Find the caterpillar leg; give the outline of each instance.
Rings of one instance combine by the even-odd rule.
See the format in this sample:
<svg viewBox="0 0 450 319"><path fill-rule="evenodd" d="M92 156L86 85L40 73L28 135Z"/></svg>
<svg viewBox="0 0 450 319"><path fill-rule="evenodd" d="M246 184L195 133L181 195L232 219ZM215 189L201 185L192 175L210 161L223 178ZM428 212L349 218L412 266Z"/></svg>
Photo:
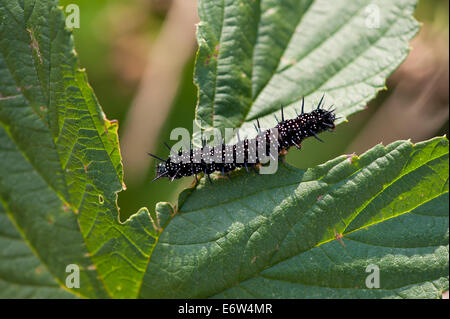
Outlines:
<svg viewBox="0 0 450 319"><path fill-rule="evenodd" d="M227 179L231 180L231 178L229 174L230 173L225 173L224 167L223 166L221 170L221 174L220 178L229 178Z"/></svg>
<svg viewBox="0 0 450 319"><path fill-rule="evenodd" d="M287 162L286 161L286 157L285 157L288 153L289 152L285 149L282 149L279 154L279 160L283 163Z"/></svg>
<svg viewBox="0 0 450 319"><path fill-rule="evenodd" d="M194 174L194 178L190 186L191 187L195 187L193 186L197 185L198 181L198 179L196 174Z"/></svg>

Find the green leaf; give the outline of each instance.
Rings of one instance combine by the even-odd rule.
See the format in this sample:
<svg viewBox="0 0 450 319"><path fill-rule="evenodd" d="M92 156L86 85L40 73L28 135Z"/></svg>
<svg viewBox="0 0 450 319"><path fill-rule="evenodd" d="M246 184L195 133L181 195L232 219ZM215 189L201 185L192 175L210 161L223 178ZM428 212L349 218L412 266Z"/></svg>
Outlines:
<svg viewBox="0 0 450 319"><path fill-rule="evenodd" d="M242 128L241 132L254 133L253 124L258 117L262 126L267 128L275 126L274 112L279 114L281 104L285 107L286 118L295 118L295 109L299 110L301 97L305 97L307 110L325 94L327 106L334 104L342 122L348 116L364 108L377 92L385 87L385 80L405 58L409 51L408 41L417 33L419 26L412 16L417 0L358 0L354 1L340 0L335 1L319 0L257 0L249 1L231 0L215 1L199 0L200 22L197 35L199 46L197 57L195 80L199 90L199 97L196 118L202 128Z"/></svg>
<svg viewBox="0 0 450 319"><path fill-rule="evenodd" d="M366 298L370 297L435 298L448 288L448 189L448 139L437 138L413 146L409 141L398 141L386 147L378 145L361 156L342 156L306 171L282 164L276 175L247 174L243 170L230 181L216 177L212 186L204 180L194 189L186 190L180 198L178 213L164 230L152 255L144 280L141 297L183 298L187 297L252 298L325 298ZM377 265L380 271L380 289L368 289L365 284L367 275L366 267L372 264ZM335 239L342 234L342 242Z"/></svg>
<svg viewBox="0 0 450 319"><path fill-rule="evenodd" d="M0 5L0 297L81 297L85 298L184 297L334 297L360 296L375 297L439 297L442 290L448 289L448 143L445 137L414 145L404 140L385 147L379 145L360 157L343 156L305 171L281 164L276 175L245 175L244 171L237 171L232 181L216 178L212 186L203 181L180 194L178 210L165 203L158 203L155 213L142 209L123 224L118 220L117 193L123 189L123 173L117 136L117 123L106 119L83 70L79 66L70 31L66 30L64 16L56 0L4 0ZM389 14L381 21L404 21L386 31L386 42L402 33L404 37L395 41L391 64L382 64L389 60L381 50L379 63L387 67L374 78L384 78L406 54L406 42L417 28L411 17L412 5L406 0L394 8L386 1ZM199 41L204 32L226 36L229 30L220 33L215 19L220 12L227 11L226 21L248 19L243 37L252 25L253 10L242 16L231 0L215 7L201 0L204 21L199 30ZM378 264L381 274L381 289L365 289L367 264ZM78 265L80 270L80 288L66 288L67 265ZM270 87L272 70L264 76L264 67L260 63L260 76L251 86L260 89L259 97ZM222 82L219 78L216 97L224 96L222 90L233 88L245 91L239 82ZM294 43L289 34L290 24L275 21L286 33L274 33L280 42ZM242 44L230 57L242 60L248 48ZM212 76L208 67L216 63L212 54L207 69L197 68L197 75ZM262 21L271 14L269 10L258 22L269 34L271 23ZM302 3L305 18L317 4ZM197 63L208 56L202 42ZM262 41L261 51L277 55L280 50L265 48ZM255 6L260 2L248 1L242 7ZM291 8L283 13L295 17L296 11ZM334 238L342 233L344 246ZM287 98L292 93L279 91L279 95ZM274 34L257 37L268 40ZM273 69L279 67L271 58Z"/></svg>
<svg viewBox="0 0 450 319"><path fill-rule="evenodd" d="M151 252L157 239L157 233L145 208L125 224L118 222L117 192L122 190L123 176L117 133L117 124L106 119L87 80L84 70L79 69L71 32L65 29L65 16L54 0L29 1L0 1L0 182L1 218L11 221L0 228L1 234L6 234L6 242L0 246L3 255L12 257L0 260L0 282L8 287L1 291L10 292L7 297L19 297L33 293L35 297L46 297L50 287L57 286L55 296L63 296L67 277L66 266L76 264L80 269L80 288L71 289L72 293L82 297L132 297L136 295ZM23 251L24 260L20 267L11 267L15 249ZM26 277L23 271L32 272L37 266L42 270ZM9 230L12 224L16 227L16 233ZM14 241L20 232L22 240ZM32 252L36 258L27 258ZM36 288L31 293L29 285ZM24 243L29 248L25 253ZM54 279L49 282L50 274Z"/></svg>
<svg viewBox="0 0 450 319"><path fill-rule="evenodd" d="M0 298L70 298L74 296L59 286L57 282L48 271L47 268L32 251L7 215L2 204L0 202L0 261L0 294Z"/></svg>

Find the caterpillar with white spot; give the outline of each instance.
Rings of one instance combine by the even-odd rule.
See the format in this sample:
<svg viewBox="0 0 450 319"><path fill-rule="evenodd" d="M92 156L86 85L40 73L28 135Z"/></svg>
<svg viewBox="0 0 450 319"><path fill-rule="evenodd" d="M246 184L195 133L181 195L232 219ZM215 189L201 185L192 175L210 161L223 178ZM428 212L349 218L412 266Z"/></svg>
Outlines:
<svg viewBox="0 0 450 319"><path fill-rule="evenodd" d="M259 136L252 139L245 139L233 145L227 145L222 143L214 147L206 146L204 142L202 148L191 148L187 150L176 153L171 150L169 146L165 144L171 151L173 155L178 155L178 160L173 160L175 156L171 156L166 160L149 153L149 155L161 161L157 167L157 175L153 181L163 177L167 177L172 181L183 177L194 176L197 181L197 174L204 173L211 183L210 174L217 171L222 173L224 176L235 169L244 167L248 171L249 168L254 168L262 163L262 157L273 156L269 149L270 142L274 142L278 154L287 152L290 147L294 146L301 150L301 144L303 140L309 137L314 137L319 140L322 141L317 135L324 131L333 131L335 127L335 120L337 119L333 110L326 110L321 107L324 97L323 95L317 107L308 113L304 113L304 98L302 102L301 114L295 118L286 120L284 118L283 108L281 108L281 116L282 120L272 129L261 131L258 119L256 128ZM266 147L260 143L266 142ZM274 131L278 133L275 138Z"/></svg>

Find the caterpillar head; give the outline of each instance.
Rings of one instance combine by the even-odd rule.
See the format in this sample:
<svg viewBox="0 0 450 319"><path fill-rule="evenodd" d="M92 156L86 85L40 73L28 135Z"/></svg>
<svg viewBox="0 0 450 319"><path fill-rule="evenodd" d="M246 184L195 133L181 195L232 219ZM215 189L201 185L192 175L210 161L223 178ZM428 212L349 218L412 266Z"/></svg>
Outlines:
<svg viewBox="0 0 450 319"><path fill-rule="evenodd" d="M333 110L329 111L324 109L318 109L314 111L318 114L318 122L320 123L321 129L325 129L329 128L332 129L336 128L334 123L336 119L336 117Z"/></svg>
<svg viewBox="0 0 450 319"><path fill-rule="evenodd" d="M168 171L166 167L165 163L159 163L157 166L156 170L157 176L168 176Z"/></svg>

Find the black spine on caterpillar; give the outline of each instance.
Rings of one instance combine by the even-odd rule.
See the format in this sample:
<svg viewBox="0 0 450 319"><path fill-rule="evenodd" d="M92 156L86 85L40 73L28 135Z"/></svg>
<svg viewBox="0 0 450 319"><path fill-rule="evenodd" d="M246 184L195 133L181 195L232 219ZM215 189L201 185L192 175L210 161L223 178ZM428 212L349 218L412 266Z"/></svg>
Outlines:
<svg viewBox="0 0 450 319"><path fill-rule="evenodd" d="M197 179L197 174L204 173L211 180L209 176L212 172L219 171L224 175L232 171L237 168L244 167L248 172L248 168L252 168L259 164L263 155L267 156L271 156L269 145L274 136L272 130L261 131L258 119L256 128L258 132L258 137L254 139L245 139L234 145L229 145L223 144L211 147L204 144L202 148L196 148L185 151L179 151L177 154L171 150L172 154L178 156L178 160L173 160L171 155L166 161L150 153L148 154L161 161L157 167L157 175L154 181L162 177L166 177L172 180L194 175ZM290 147L295 146L300 150L302 141L309 137L314 137L319 140L322 141L317 135L324 131L332 131L335 127L334 123L336 118L333 110L326 110L321 107L323 96L317 107L317 108L308 113L304 113L304 100L302 100L302 107L301 114L293 119L285 120L284 117L283 107L281 111L282 120L275 127L278 131L278 136L276 140L278 154L289 149ZM258 141L261 141L261 137L266 143L266 150L265 154L258 154ZM209 154L209 159L205 158L202 154ZM166 144L169 149L171 148Z"/></svg>

